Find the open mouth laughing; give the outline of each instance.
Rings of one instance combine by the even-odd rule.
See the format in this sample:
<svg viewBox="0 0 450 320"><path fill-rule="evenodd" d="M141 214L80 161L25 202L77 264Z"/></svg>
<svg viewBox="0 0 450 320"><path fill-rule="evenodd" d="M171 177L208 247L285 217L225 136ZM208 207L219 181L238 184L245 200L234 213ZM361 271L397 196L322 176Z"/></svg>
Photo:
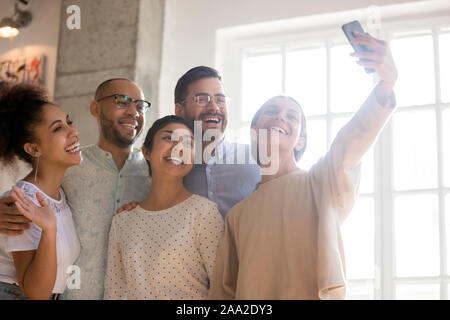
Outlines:
<svg viewBox="0 0 450 320"><path fill-rule="evenodd" d="M80 145L78 141L75 142L71 144L67 147L65 149L66 152L70 154L75 155L79 153L80 151Z"/></svg>
<svg viewBox="0 0 450 320"><path fill-rule="evenodd" d="M286 130L285 130L281 128L276 126L271 126L273 127L269 127L268 130L271 132L277 132L284 135L288 135L287 134Z"/></svg>
<svg viewBox="0 0 450 320"><path fill-rule="evenodd" d="M121 127L125 129L125 131L130 132L128 133L135 134L136 132L138 127L138 123L134 121L127 120L123 120L118 122Z"/></svg>
<svg viewBox="0 0 450 320"><path fill-rule="evenodd" d="M222 120L223 116L219 115L213 115L207 114L209 115L201 115L200 118L202 121L208 125L215 126L220 123L222 122Z"/></svg>
<svg viewBox="0 0 450 320"><path fill-rule="evenodd" d="M184 162L181 158L173 157L166 157L164 158L167 162L168 161L176 165L180 165L184 164Z"/></svg>

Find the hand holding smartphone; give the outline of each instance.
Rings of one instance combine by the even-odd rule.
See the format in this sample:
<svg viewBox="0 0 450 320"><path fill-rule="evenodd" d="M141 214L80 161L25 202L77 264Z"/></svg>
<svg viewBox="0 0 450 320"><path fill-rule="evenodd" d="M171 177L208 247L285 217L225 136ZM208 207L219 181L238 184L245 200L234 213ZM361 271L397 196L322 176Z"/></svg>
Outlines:
<svg viewBox="0 0 450 320"><path fill-rule="evenodd" d="M362 34L364 34L364 30L363 30L359 21L353 21L344 25L343 24L342 29L350 43L356 52L370 52L374 51L370 48L366 46L352 43L351 40L355 38L353 31L357 31L361 33ZM365 68L365 69L367 73L371 73L375 72L375 70L371 68ZM361 61L369 61L371 60L365 59L361 59Z"/></svg>

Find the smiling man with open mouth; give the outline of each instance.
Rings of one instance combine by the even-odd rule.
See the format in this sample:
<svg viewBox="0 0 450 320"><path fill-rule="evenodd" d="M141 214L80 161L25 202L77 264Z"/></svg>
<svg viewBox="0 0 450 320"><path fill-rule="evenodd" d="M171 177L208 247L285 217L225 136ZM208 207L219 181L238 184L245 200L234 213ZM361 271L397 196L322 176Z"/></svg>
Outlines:
<svg viewBox="0 0 450 320"><path fill-rule="evenodd" d="M203 65L189 70L178 80L175 90L175 114L194 126L194 121L201 121L202 127L202 143L196 142L196 159L194 167L184 179L185 186L192 192L208 198L218 204L220 212L224 217L231 207L251 194L255 189L260 180L260 168L251 158L248 145L232 143L226 139L225 132L228 121L228 113L229 99L225 92L220 74L214 69ZM241 151L245 153L245 158L238 155ZM198 161L199 154L202 159ZM243 158L243 163L238 162Z"/></svg>

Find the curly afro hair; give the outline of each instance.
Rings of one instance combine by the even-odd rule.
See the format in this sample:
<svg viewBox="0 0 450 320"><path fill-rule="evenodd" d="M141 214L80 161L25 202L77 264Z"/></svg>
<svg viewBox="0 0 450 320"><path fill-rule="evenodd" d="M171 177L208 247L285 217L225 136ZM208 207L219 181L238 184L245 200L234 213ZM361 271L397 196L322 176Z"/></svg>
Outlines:
<svg viewBox="0 0 450 320"><path fill-rule="evenodd" d="M39 142L35 136L33 131L34 127L42 121L42 109L45 104L53 104L50 100L49 96L45 88L28 84L3 84L0 88L0 161L5 165L11 166L17 158L22 159L33 166L33 158L23 150L26 142Z"/></svg>

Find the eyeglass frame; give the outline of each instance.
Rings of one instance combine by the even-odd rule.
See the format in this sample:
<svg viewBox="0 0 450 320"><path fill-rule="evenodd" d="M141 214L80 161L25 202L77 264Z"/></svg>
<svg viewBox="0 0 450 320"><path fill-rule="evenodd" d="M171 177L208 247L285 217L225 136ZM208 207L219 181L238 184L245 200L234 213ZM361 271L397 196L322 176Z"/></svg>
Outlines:
<svg viewBox="0 0 450 320"><path fill-rule="evenodd" d="M98 102L99 102L108 98L114 97L116 106L120 109L127 109L130 107L131 103L135 103L135 105L140 102L142 102L148 104L148 105L143 112L140 112L138 108L136 106L136 109L139 113L144 114L148 111L151 106L151 104L149 101L138 99L134 99L126 95L122 94L115 94L107 96L106 96L95 100ZM117 98L119 97L125 97L127 98L126 101L130 101L128 104L122 107L121 105L117 103Z"/></svg>
<svg viewBox="0 0 450 320"><path fill-rule="evenodd" d="M194 102L200 107L205 107L211 102L212 98L212 96L206 93L197 93L192 96L193 103ZM226 107L229 103L230 103L231 99L230 97L224 94L219 93L214 95L214 100L217 105L222 108ZM204 106L200 105L196 100L195 102L195 99L200 96L207 96L208 98L208 102ZM225 98L225 105L222 106L222 105L217 102L216 97L221 97ZM187 98L180 102L183 104L187 101Z"/></svg>

